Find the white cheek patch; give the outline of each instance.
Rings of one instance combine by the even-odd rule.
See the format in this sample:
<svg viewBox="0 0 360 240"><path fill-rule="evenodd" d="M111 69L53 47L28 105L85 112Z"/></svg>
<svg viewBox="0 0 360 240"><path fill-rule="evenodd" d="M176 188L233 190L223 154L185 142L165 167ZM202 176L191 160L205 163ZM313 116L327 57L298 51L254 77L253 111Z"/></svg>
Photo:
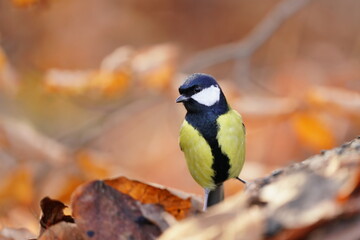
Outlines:
<svg viewBox="0 0 360 240"><path fill-rule="evenodd" d="M199 103L207 106L211 106L218 102L220 98L220 90L218 86L213 85L213 86L206 88L190 97Z"/></svg>

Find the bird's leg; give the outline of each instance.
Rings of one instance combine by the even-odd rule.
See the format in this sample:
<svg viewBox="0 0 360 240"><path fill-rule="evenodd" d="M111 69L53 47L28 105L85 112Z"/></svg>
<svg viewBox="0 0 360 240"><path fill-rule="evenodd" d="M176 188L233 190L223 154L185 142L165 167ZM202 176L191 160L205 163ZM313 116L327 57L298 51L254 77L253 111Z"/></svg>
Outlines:
<svg viewBox="0 0 360 240"><path fill-rule="evenodd" d="M246 185L248 183L246 181L238 177L235 178L241 182Z"/></svg>
<svg viewBox="0 0 360 240"><path fill-rule="evenodd" d="M209 193L210 193L210 189L206 188L203 190L205 190L204 199L203 211L206 211L208 203Z"/></svg>
<svg viewBox="0 0 360 240"><path fill-rule="evenodd" d="M204 205L203 209L204 211L209 207L219 203L220 202L224 200L224 188L223 184L219 184L213 189L209 189L205 188Z"/></svg>
<svg viewBox="0 0 360 240"><path fill-rule="evenodd" d="M209 197L210 189L206 188L203 190L205 190L204 201L203 212L204 210L204 213L207 208L208 201Z"/></svg>

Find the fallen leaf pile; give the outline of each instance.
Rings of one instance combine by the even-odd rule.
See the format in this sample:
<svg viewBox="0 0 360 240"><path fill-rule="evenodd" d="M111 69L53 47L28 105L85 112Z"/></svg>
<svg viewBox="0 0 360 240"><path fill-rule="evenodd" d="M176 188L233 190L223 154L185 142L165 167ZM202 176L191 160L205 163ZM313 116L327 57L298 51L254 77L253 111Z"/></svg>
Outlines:
<svg viewBox="0 0 360 240"><path fill-rule="evenodd" d="M41 230L38 240L60 240L73 239L77 240L100 239L159 239L164 240L189 238L202 240L219 239L267 239L271 240L286 239L290 240L301 239L357 239L360 235L359 229L360 225L360 137L332 150L325 151L306 160L275 171L271 175L248 183L246 190L209 209L206 213L200 213L200 203L196 197L178 193L174 190L170 190L121 177L107 180L96 180L82 185L73 192L71 204L72 216L67 215L63 212L66 207L62 202L45 197L41 202L42 216L40 220ZM13 239L18 240L17 236L30 236L25 230L3 229L0 235L1 240Z"/></svg>
<svg viewBox="0 0 360 240"><path fill-rule="evenodd" d="M273 240L284 239L292 240L299 239L358 239L360 235L360 143L360 137L335 149L323 152L304 161L273 172L270 176L256 180L249 184L245 193L240 193L211 209L206 213L186 220L172 227L161 236L160 240L181 239L269 239Z"/></svg>
<svg viewBox="0 0 360 240"><path fill-rule="evenodd" d="M94 239L155 239L172 224L191 215L198 213L201 204L197 198L183 193L171 193L176 191L157 187L137 181L133 181L124 177L120 177L115 179L100 181L101 180L94 181L84 184L76 189L72 196L71 208L72 210L72 216L67 215L63 212L66 207L62 202L45 197L41 202L42 216L40 220L41 229L40 231L39 240Z"/></svg>

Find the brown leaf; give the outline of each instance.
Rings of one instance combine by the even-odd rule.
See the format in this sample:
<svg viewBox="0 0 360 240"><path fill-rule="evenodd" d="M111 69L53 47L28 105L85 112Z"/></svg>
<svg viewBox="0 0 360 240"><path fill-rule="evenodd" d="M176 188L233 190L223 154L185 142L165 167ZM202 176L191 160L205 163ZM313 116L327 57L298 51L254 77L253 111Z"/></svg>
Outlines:
<svg viewBox="0 0 360 240"><path fill-rule="evenodd" d="M159 204L163 206L166 211L172 215L178 220L180 220L188 216L192 206L191 199L189 198L183 199L173 194L168 190L155 187L135 180L130 180L124 177L117 177L119 178L109 180L105 180L105 183L123 193L128 195L144 204Z"/></svg>
<svg viewBox="0 0 360 240"><path fill-rule="evenodd" d="M86 239L82 234L82 233L76 225L76 224L71 223L67 222L61 222L57 224L52 226L45 231L38 239L39 240L86 240Z"/></svg>
<svg viewBox="0 0 360 240"><path fill-rule="evenodd" d="M0 232L0 240L21 240L35 238L34 234L32 234L29 230L22 228L18 229L10 228L2 228Z"/></svg>
<svg viewBox="0 0 360 240"><path fill-rule="evenodd" d="M158 205L152 204L143 204L139 203L138 205L140 209L143 216L148 219L152 222L156 224L161 230L161 231L165 231L171 225L176 223L176 221L173 216L166 212L164 210L162 206L157 204Z"/></svg>
<svg viewBox="0 0 360 240"><path fill-rule="evenodd" d="M41 229L40 231L40 235L48 228L51 226L63 221L65 222L74 223L74 219L71 216L65 215L63 211L67 206L61 202L57 200L53 200L48 197L46 197L41 200L40 204L41 208L43 214L40 220Z"/></svg>
<svg viewBox="0 0 360 240"><path fill-rule="evenodd" d="M117 191L113 188L105 184L101 181L93 181L78 188L74 193L72 197L72 203L73 215L80 230L86 235L92 239L105 239L109 240L116 239L154 239L162 233L159 228L143 216L137 202L132 197Z"/></svg>

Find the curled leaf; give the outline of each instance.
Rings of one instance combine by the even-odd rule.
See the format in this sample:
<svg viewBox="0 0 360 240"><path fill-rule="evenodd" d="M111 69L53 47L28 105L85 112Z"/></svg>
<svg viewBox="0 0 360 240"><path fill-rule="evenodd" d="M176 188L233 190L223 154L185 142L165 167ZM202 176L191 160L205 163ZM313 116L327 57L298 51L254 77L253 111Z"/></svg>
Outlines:
<svg viewBox="0 0 360 240"><path fill-rule="evenodd" d="M41 235L45 230L51 226L63 221L65 222L74 223L74 219L71 216L65 215L63 211L67 206L61 202L57 200L50 199L49 197L46 197L41 200L40 205L42 212L42 216L40 220L41 229L40 234Z"/></svg>
<svg viewBox="0 0 360 240"><path fill-rule="evenodd" d="M116 190L100 181L93 181L78 188L74 193L72 199L72 203L73 215L76 220L77 225L83 234L90 238L95 240L106 239L110 240L114 239L153 239L161 234L159 227L158 227L143 215L138 205L138 202L131 197Z"/></svg>
<svg viewBox="0 0 360 240"><path fill-rule="evenodd" d="M159 188L137 181L128 179L124 177L120 177L118 178L109 180L105 180L105 183L123 193L128 195L144 204L159 204L163 206L166 211L172 215L178 220L180 220L186 217L192 209L191 210L192 204L190 198L183 199L173 194L168 190Z"/></svg>

